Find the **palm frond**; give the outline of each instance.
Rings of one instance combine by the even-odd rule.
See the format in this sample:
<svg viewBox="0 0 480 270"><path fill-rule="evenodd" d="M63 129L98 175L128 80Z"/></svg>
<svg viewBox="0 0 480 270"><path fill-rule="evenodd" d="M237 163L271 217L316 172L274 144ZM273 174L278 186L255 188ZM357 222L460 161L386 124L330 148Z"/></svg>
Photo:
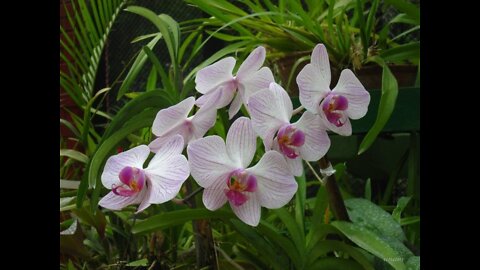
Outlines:
<svg viewBox="0 0 480 270"><path fill-rule="evenodd" d="M65 28L60 25L60 42L61 48L60 57L66 63L67 71L60 71L60 80L61 86L65 91L79 107L85 106L92 99L94 90L94 85L102 52L108 35L115 20L126 2L126 0L76 0L72 2L72 7L71 11L64 5L67 18L72 28L70 35Z"/></svg>

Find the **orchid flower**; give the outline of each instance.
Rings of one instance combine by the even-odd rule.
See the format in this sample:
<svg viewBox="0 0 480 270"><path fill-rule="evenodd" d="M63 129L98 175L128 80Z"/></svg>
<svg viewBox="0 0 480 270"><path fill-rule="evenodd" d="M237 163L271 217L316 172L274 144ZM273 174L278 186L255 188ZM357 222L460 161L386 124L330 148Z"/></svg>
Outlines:
<svg viewBox="0 0 480 270"><path fill-rule="evenodd" d="M150 161L148 166L144 170L143 165L150 153L150 149L145 145L140 145L129 150L110 157L107 161L103 172L101 176L102 183L106 188L111 190L107 195L100 200L99 205L112 210L119 210L131 204L140 204L137 210L137 214L147 208L151 204L159 204L170 200L177 195L183 183L188 177L190 173L188 162L184 155L181 154L183 149L183 140L180 135L176 135L165 141L156 154Z"/></svg>
<svg viewBox="0 0 480 270"><path fill-rule="evenodd" d="M256 149L256 137L250 119L241 116L233 123L228 131L225 143L221 137L215 135L196 140L188 145L187 149L192 175L199 185L205 188L203 194L203 202L206 208L213 211L221 207L228 201L234 213L244 222L252 226L257 226L259 222L261 213L261 206L268 208L280 208L290 201L297 189L297 184L281 154L272 150L266 152L255 166L248 168L254 156Z"/></svg>
<svg viewBox="0 0 480 270"><path fill-rule="evenodd" d="M189 97L175 105L165 109L160 110L155 117L152 127L152 132L158 137L149 144L149 146L152 152L157 152L164 142L174 135L179 134L182 136L185 145L195 139L202 138L207 131L215 124L216 118L216 109L208 108L200 108L195 115L188 117L189 112L191 111L195 103L195 97Z"/></svg>
<svg viewBox="0 0 480 270"><path fill-rule="evenodd" d="M311 56L311 63L307 64L299 73L296 79L299 89L299 96L301 104L310 112L320 115L329 129L341 135L348 136L353 132L349 118L354 119L362 118L367 112L370 99L369 93L363 86L351 70L345 69L341 72L339 80L335 88L330 90L331 75L330 70L330 66L327 52L324 44L318 44L314 49Z"/></svg>
<svg viewBox="0 0 480 270"><path fill-rule="evenodd" d="M268 89L261 90L251 96L249 100L249 108L251 115L253 128L262 139L267 150L273 149L283 154L288 165L293 175L300 176L303 172L302 159L308 161L316 161L325 155L330 146L330 141L324 125L318 116L306 111L297 122L291 124L290 120L292 116L293 106L290 97L282 87L276 83L272 82Z"/></svg>
<svg viewBox="0 0 480 270"><path fill-rule="evenodd" d="M260 68L263 64L266 52L264 47L260 46L253 51L240 66L235 76L232 75L233 69L235 65L236 61L233 57L228 57L202 69L197 72L195 81L197 91L204 95L197 100L197 104L201 107L208 102L207 106L211 106L217 108L222 108L231 103L229 110L229 116L230 120L239 111L242 104L247 105L248 99L251 94L263 88L267 88L270 82L274 81L273 75L270 69L267 67ZM234 99L235 92L237 94Z"/></svg>

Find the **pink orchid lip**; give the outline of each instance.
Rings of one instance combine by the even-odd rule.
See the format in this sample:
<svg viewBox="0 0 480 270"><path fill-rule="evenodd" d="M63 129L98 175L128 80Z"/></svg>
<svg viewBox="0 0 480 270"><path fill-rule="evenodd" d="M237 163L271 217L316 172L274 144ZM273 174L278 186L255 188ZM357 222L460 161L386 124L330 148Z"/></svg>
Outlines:
<svg viewBox="0 0 480 270"><path fill-rule="evenodd" d="M142 190L145 184L146 175L143 170L133 167L128 166L123 168L119 174L119 178L122 184L118 185L113 184L112 190L116 195L123 196L127 197L132 196Z"/></svg>
<svg viewBox="0 0 480 270"><path fill-rule="evenodd" d="M249 198L245 192L255 192L257 188L257 181L255 176L246 172L244 169L239 169L232 172L227 180L227 184L228 188L224 190L225 194L230 202L231 202L236 206L240 206L244 204Z"/></svg>
<svg viewBox="0 0 480 270"><path fill-rule="evenodd" d="M321 106L324 113L328 121L338 127L340 127L344 125L346 121L346 116L345 112L348 108L348 100L345 96L330 93L324 100Z"/></svg>
<svg viewBox="0 0 480 270"><path fill-rule="evenodd" d="M280 150L286 156L291 159L294 159L299 156L298 149L300 147L305 143L305 136L304 132L296 128L293 125L289 124L281 127L277 134L277 138Z"/></svg>

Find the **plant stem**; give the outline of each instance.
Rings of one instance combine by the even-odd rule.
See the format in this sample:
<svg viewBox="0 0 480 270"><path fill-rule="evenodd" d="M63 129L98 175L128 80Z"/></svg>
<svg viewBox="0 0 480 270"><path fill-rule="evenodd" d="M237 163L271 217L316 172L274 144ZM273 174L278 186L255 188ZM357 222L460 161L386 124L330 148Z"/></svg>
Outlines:
<svg viewBox="0 0 480 270"><path fill-rule="evenodd" d="M181 204L186 204L190 207L192 207L191 203L189 202L188 201L201 192L201 191L205 189L202 186L191 193L187 195L182 199L178 199L176 198L172 199L172 202L176 204L183 205Z"/></svg>
<svg viewBox="0 0 480 270"><path fill-rule="evenodd" d="M214 247L213 237L211 227L209 221L205 219L191 221L193 224L193 229L195 237L195 243L196 257L197 269L201 269L204 267L208 266L215 270L217 269L217 263L216 253ZM188 194L182 201L192 198L194 195L199 193L203 189L198 189L193 191L192 181L187 181L185 186ZM197 204L196 200L192 200L189 204L192 208L195 208Z"/></svg>
<svg viewBox="0 0 480 270"><path fill-rule="evenodd" d="M297 114L303 111L304 109L304 107L303 106L299 106L299 107L293 110L292 115L292 116Z"/></svg>
<svg viewBox="0 0 480 270"><path fill-rule="evenodd" d="M327 190L329 201L332 211L337 219L338 220L346 221L350 221L343 199L336 181L334 173L330 176L324 176L325 186ZM320 169L324 170L331 166L326 156L325 156L319 160Z"/></svg>

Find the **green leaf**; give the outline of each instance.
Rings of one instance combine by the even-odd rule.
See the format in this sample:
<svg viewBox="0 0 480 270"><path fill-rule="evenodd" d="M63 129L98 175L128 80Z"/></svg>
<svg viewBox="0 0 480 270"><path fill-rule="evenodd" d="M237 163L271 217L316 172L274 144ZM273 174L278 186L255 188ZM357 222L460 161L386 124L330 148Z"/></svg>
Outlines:
<svg viewBox="0 0 480 270"><path fill-rule="evenodd" d="M304 257L300 256L297 249L294 244L288 237L282 236L281 232L277 230L274 226L264 221L261 221L258 227L258 231L262 234L266 236L272 243L280 247L284 251L285 255L289 257L295 265L297 269L302 269L304 265Z"/></svg>
<svg viewBox="0 0 480 270"><path fill-rule="evenodd" d="M420 56L420 42L411 42L413 43L404 44L388 49L381 51L380 56L384 61L389 62L400 62L409 61L413 63L418 63Z"/></svg>
<svg viewBox="0 0 480 270"><path fill-rule="evenodd" d="M337 258L331 257L327 257L329 258L323 258L316 261L315 263L311 264L309 269L335 270L346 270L344 269L353 270L362 270L366 269L364 268L358 263L352 260L348 259Z"/></svg>
<svg viewBox="0 0 480 270"><path fill-rule="evenodd" d="M231 219L230 221L235 229L246 239L248 243L254 247L262 256L259 257L260 260L265 261L268 265L272 266L276 269L284 269L285 264L280 262L285 261L285 257L281 256L276 252L275 247L265 240L263 236L258 233L255 229L236 219Z"/></svg>
<svg viewBox="0 0 480 270"><path fill-rule="evenodd" d="M157 215L152 216L142 221L138 221L132 229L132 233L137 234L143 234L165 229L173 226L180 225L193 220L204 219L221 219L225 220L233 217L234 216L232 212L224 210L211 211L207 209L203 208L198 208L196 209L189 209L179 210L168 212L164 212Z"/></svg>
<svg viewBox="0 0 480 270"><path fill-rule="evenodd" d="M369 177L366 182L364 196L364 198L370 201L372 200L371 195L371 180Z"/></svg>
<svg viewBox="0 0 480 270"><path fill-rule="evenodd" d="M414 19L417 24L420 24L420 9L414 4L413 3L402 0L385 0L385 3L393 6L399 10L400 12L405 13L413 19Z"/></svg>
<svg viewBox="0 0 480 270"><path fill-rule="evenodd" d="M358 155L362 154L370 147L377 137L389 119L395 107L395 103L398 95L398 84L396 79L393 75L388 67L385 63L381 58L372 58L372 61L376 61L378 63L383 66L382 81L382 92L380 100L379 108L377 113L377 117L372 127L368 132L362 141L359 148Z"/></svg>
<svg viewBox="0 0 480 270"><path fill-rule="evenodd" d="M154 12L146 8L141 7L137 6L128 6L125 10L141 16L147 19L157 27L162 35L165 41L170 56L171 62L174 68L174 73L178 75L178 69L177 71L178 63L177 58L179 46L179 38L180 32L179 28L178 23L169 16L165 14L161 14L157 16Z"/></svg>
<svg viewBox="0 0 480 270"><path fill-rule="evenodd" d="M148 57L147 57L146 53L142 50L141 50L135 60L126 76L121 85L118 91L117 97L117 101L118 100L129 90L142 69ZM151 49L155 46L160 39L161 39L162 35L158 34L160 35L157 36L149 42L146 46L147 47Z"/></svg>
<svg viewBox="0 0 480 270"><path fill-rule="evenodd" d="M349 255L363 267L362 269L369 270L375 270L372 264L364 254L354 247L340 241L332 240L322 240L315 245L309 252L307 257L309 262L307 266L312 264L319 258L326 255L331 252L335 251L339 252L343 252ZM312 267L307 267L307 269L317 269Z"/></svg>
<svg viewBox="0 0 480 270"><path fill-rule="evenodd" d="M402 218L399 223L400 223L401 227L402 226L408 225L420 222L420 217L418 216L412 216L410 217Z"/></svg>
<svg viewBox="0 0 480 270"><path fill-rule="evenodd" d="M152 91L141 94L130 101L120 110L112 120L105 131L103 136L102 141L108 138L122 127L129 119L138 114L147 108L155 108L159 110L165 108L174 104L176 102L169 98L166 92L160 90L158 91Z"/></svg>
<svg viewBox="0 0 480 270"><path fill-rule="evenodd" d="M305 252L306 246L305 236L302 232L302 230L295 220L285 208L279 208L277 209L273 209L273 212L279 217L282 222L286 227L301 257L305 256Z"/></svg>
<svg viewBox="0 0 480 270"><path fill-rule="evenodd" d="M148 266L148 259L146 258L145 258L131 262L127 264L125 265L127 266L132 266L130 267L137 266Z"/></svg>
<svg viewBox="0 0 480 270"><path fill-rule="evenodd" d="M420 270L420 256L413 256L409 258L406 263L407 270Z"/></svg>
<svg viewBox="0 0 480 270"><path fill-rule="evenodd" d="M342 221L333 221L332 225L342 232L342 233L357 245L390 264L395 270L406 270L406 267L403 261L403 257L389 245L389 243L376 234L366 228L359 225L348 222Z"/></svg>
<svg viewBox="0 0 480 270"><path fill-rule="evenodd" d="M296 179L298 184L298 188L295 197L295 219L300 229L302 235L304 235L305 225L304 220L305 212L306 190L306 182L304 170L301 176L294 178ZM302 165L303 167L303 162Z"/></svg>
<svg viewBox="0 0 480 270"><path fill-rule="evenodd" d="M355 224L369 229L381 236L387 236L395 238L401 241L407 240L406 239L405 235L399 223L395 221L391 215L380 207L368 200L360 198L353 198L344 201L351 221Z"/></svg>
<svg viewBox="0 0 480 270"><path fill-rule="evenodd" d="M412 197L402 197L398 200L396 208L393 210L392 215L393 219L399 223L400 223L401 218L401 214L403 210L404 210L411 198Z"/></svg>
<svg viewBox="0 0 480 270"><path fill-rule="evenodd" d="M185 83L193 77L197 72L199 70L211 64L221 58L236 51L240 48L246 47L247 45L248 44L252 42L251 40L245 40L235 43L231 44L225 47L218 51L200 64L196 67L185 77L184 82Z"/></svg>
<svg viewBox="0 0 480 270"><path fill-rule="evenodd" d="M151 91L156 89L157 77L157 72L155 67L153 67L150 71L147 80L146 87L146 91Z"/></svg>
<svg viewBox="0 0 480 270"><path fill-rule="evenodd" d="M87 163L88 161L88 156L78 151L70 149L60 149L60 156L65 156L73 159L83 163Z"/></svg>

